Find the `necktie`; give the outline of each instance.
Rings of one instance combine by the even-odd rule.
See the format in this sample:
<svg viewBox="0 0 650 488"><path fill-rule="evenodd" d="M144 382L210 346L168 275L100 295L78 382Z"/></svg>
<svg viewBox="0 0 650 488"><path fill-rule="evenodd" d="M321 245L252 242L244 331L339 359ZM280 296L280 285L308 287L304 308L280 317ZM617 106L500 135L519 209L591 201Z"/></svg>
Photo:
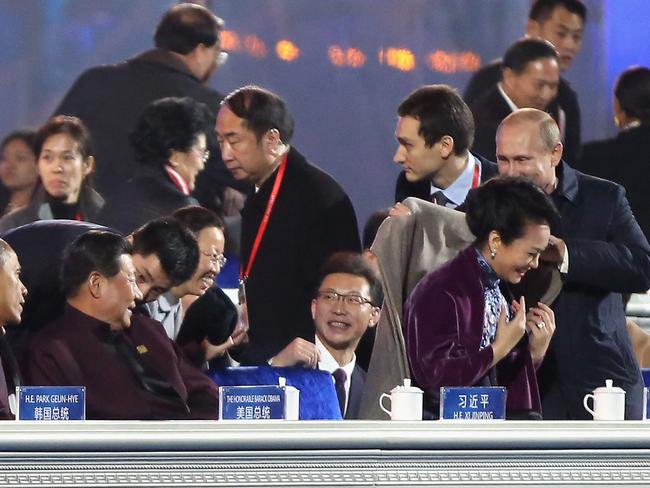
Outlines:
<svg viewBox="0 0 650 488"><path fill-rule="evenodd" d="M432 201L432 202L442 206L446 206L447 204L451 202L451 200L447 198L443 192L441 191L436 191L431 195Z"/></svg>
<svg viewBox="0 0 650 488"><path fill-rule="evenodd" d="M345 415L345 407L346 397L345 384L347 377L346 373L343 369L339 368L332 373L335 381L335 388L341 412L342 417L346 416Z"/></svg>

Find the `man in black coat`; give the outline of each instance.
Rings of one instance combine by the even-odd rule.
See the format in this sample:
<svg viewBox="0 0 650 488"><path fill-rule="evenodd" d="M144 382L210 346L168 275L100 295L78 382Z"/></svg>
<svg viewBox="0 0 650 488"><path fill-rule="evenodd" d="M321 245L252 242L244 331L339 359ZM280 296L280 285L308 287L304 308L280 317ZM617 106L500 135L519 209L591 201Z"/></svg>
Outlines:
<svg viewBox="0 0 650 488"><path fill-rule="evenodd" d="M250 342L237 359L246 364L258 364L270 361L273 365L281 365L287 358L304 360L315 355L314 328L310 312L310 302L317 284L318 270L327 257L337 251L345 250L360 251L360 244L355 213L350 200L338 183L330 176L310 163L289 143L293 132L293 121L283 101L273 93L255 86L245 86L225 97L217 116L216 131L224 163L237 180L250 182L256 189L250 193L242 212L241 254L242 258L242 276L245 282ZM310 350L285 349L297 336L311 342Z"/></svg>
<svg viewBox="0 0 650 488"><path fill-rule="evenodd" d="M529 177L552 198L561 216L561 221L553 227L549 246L542 254L540 259L558 266L563 280L563 289L553 305L557 327L547 355L538 373L544 419L586 419L591 418L582 405L584 395L605 384L605 379L612 379L615 385L626 391L625 419L641 419L643 407L643 382L626 328L626 318L621 293L643 292L650 288L650 247L631 211L623 188L618 184L580 173L561 160L562 146L557 125L550 115L536 109L521 109L508 116L502 123L497 134L497 157L500 174Z"/></svg>
<svg viewBox="0 0 650 488"><path fill-rule="evenodd" d="M497 127L508 114L520 108L534 108L545 111L556 95L559 81L559 58L555 49L549 42L539 39L524 39L516 42L506 51L503 61L503 73L502 80L475 100L470 105L475 120L476 128L473 151L489 158L493 158L495 154L495 139Z"/></svg>
<svg viewBox="0 0 650 488"><path fill-rule="evenodd" d="M397 111L399 116L395 133L398 143L398 147L393 160L403 168L396 182L395 197L396 203L412 196L441 204L451 208L456 208L463 203L469 190L498 173L495 164L469 152L474 136L474 122L470 110L456 91L447 85L430 85L421 87L410 94L400 105Z"/></svg>
<svg viewBox="0 0 650 488"><path fill-rule="evenodd" d="M223 96L205 84L224 58L218 38L224 22L203 6L191 4L179 4L167 11L157 27L155 35L155 48L119 64L90 68L78 78L56 110L55 114L75 115L83 120L93 136L97 162L94 181L99 192L107 198L120 194L121 185L134 176L137 166L128 138L139 116L153 101L166 97L189 97L205 104L214 112ZM198 180L194 194L206 206L216 208L215 198L221 198L224 187L236 184L220 160L214 139L210 133L208 143L212 156ZM215 195L215 187L220 187L219 195Z"/></svg>
<svg viewBox="0 0 650 488"><path fill-rule="evenodd" d="M581 48L587 13L586 7L581 0L536 0L530 10L526 30L526 36L542 38L552 43L559 52L560 69L564 71L568 69ZM548 107L549 112L562 128L564 151L564 159L572 164L577 161L581 138L581 122L580 111L576 93L564 78L560 78L557 97ZM478 97L496 86L502 78L503 61L499 59L486 65L473 75L464 93L464 99L471 106Z"/></svg>

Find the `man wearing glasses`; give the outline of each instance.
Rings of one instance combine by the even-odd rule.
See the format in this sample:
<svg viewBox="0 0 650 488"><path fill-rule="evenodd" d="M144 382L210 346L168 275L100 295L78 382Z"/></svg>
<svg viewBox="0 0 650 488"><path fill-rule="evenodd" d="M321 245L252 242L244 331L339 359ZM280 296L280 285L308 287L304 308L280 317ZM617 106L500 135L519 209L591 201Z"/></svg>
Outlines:
<svg viewBox="0 0 650 488"><path fill-rule="evenodd" d="M237 327L237 312L235 307L222 290L214 285L215 279L227 261L223 253L225 244L224 225L220 218L211 210L198 206L187 206L176 211L171 215L184 225L195 237L199 248L199 262L193 275L187 280L161 295L154 301L145 304L146 310L150 317L161 323L168 337L178 343L197 366L202 366L206 362L222 356L229 348L240 344L246 337L246 332L241 325ZM193 310L195 316L189 321L185 321L186 311Z"/></svg>
<svg viewBox="0 0 650 488"><path fill-rule="evenodd" d="M271 360L272 366L292 366L301 365L330 372L333 376L342 416L347 419L358 418L360 401L366 374L356 363L355 349L368 327L374 327L379 319L380 310L377 302L380 289L380 285L374 272L360 254L348 252L339 252L330 257L323 265L317 293L311 304L311 309L316 331L315 344L298 337Z"/></svg>

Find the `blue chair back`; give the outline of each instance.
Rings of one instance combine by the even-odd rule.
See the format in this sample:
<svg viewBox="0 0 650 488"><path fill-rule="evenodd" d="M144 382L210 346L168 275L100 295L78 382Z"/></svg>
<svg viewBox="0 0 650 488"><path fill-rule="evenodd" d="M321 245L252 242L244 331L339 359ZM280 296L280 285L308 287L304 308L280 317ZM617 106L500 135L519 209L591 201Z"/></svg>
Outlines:
<svg viewBox="0 0 650 488"><path fill-rule="evenodd" d="M338 420L342 419L332 376L329 372L298 367L289 367L285 368L266 366L254 366L252 367L233 367L211 370L208 374L217 385L226 386L271 385L278 385L280 376L286 378L287 385L293 386L300 391L299 420Z"/></svg>

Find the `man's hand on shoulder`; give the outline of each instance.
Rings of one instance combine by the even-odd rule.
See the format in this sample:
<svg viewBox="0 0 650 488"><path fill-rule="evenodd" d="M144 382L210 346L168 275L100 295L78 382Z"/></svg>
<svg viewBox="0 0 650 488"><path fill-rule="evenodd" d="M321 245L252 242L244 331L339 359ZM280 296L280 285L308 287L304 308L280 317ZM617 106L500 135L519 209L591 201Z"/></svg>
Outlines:
<svg viewBox="0 0 650 488"><path fill-rule="evenodd" d="M404 216L409 215L412 213L410 209L406 206L400 202L398 202L390 209L389 214L390 217Z"/></svg>
<svg viewBox="0 0 650 488"><path fill-rule="evenodd" d="M553 264L559 267L563 262L567 247L565 242L563 240L551 235L549 241L547 248L541 253L540 258L541 261Z"/></svg>

